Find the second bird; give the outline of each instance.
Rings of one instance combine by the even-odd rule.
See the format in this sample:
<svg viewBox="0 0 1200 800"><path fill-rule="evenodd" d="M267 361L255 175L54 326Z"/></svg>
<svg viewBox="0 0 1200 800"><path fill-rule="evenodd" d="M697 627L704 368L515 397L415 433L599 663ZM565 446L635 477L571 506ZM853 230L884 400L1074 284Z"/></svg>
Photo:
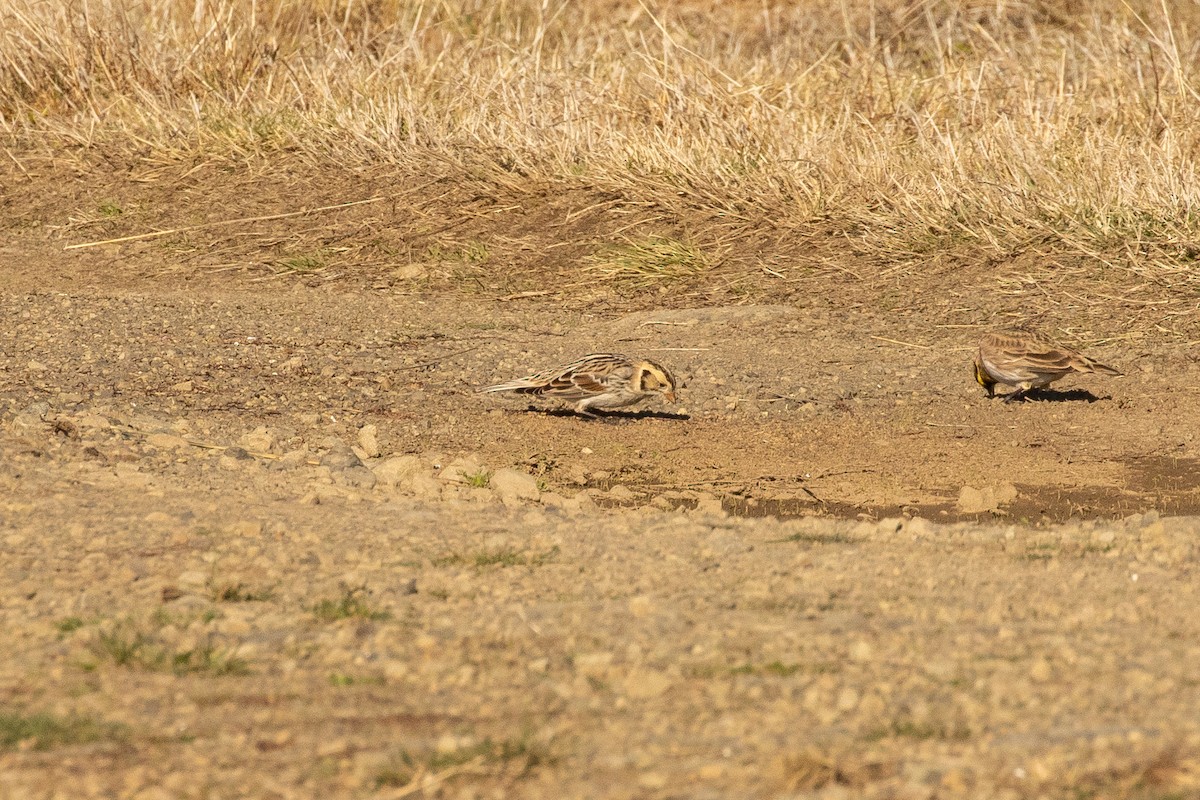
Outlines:
<svg viewBox="0 0 1200 800"><path fill-rule="evenodd" d="M483 388L481 392L514 392L558 399L574 403L574 412L590 417L592 410L624 407L657 394L673 404L676 400L676 380L667 368L655 362L612 353L588 354L571 363L508 382Z"/></svg>
<svg viewBox="0 0 1200 800"><path fill-rule="evenodd" d="M1058 345L1039 333L1024 328L985 333L980 340L974 362L975 379L992 397L997 382L1014 386L1015 390L1003 396L1006 402L1020 398L1031 390L1041 388L1073 372L1121 375L1115 368L1100 363L1070 348Z"/></svg>

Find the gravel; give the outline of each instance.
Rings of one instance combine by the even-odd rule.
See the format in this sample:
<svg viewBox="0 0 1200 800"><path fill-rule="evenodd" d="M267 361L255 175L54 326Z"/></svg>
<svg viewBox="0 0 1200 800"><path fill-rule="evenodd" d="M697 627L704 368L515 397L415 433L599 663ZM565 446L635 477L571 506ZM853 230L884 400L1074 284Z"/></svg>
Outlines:
<svg viewBox="0 0 1200 800"><path fill-rule="evenodd" d="M362 460L340 439L297 450L264 423L222 450L198 441L196 432L112 407L62 409L39 403L0 416L0 537L5 553L0 576L0 685L7 714L48 715L78 739L30 735L0 748L0 796L50 796L48 786L69 786L77 797L340 796L553 797L1038 797L1074 791L1112 797L1133 784L1168 797L1200 791L1200 694L1194 691L1200 639L1194 571L1200 520L1144 514L1043 527L930 521L740 518L726 515L712 496L695 498L695 510L661 510L652 499L617 486L602 495L637 507L601 510L587 488L575 495L541 492L535 476L477 455L410 454Z"/></svg>

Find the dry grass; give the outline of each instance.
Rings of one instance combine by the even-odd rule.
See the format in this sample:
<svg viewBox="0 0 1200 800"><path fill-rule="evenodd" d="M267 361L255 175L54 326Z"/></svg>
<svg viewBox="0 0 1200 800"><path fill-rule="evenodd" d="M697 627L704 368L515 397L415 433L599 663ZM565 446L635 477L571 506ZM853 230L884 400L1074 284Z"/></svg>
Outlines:
<svg viewBox="0 0 1200 800"><path fill-rule="evenodd" d="M1193 72L1200 44L1200 8L1183 0L917 0L649 4L635 1L333 0L88 0L11 0L0 11L0 138L8 160L27 173L44 161L133 165L144 180L182 164L243 163L286 156L349 169L384 165L410 175L437 176L507 194L586 187L611 214L642 212L637 232L611 225L608 243L665 233L687 241L736 241L740 231L754 231L760 264L837 262L854 277L891 281L923 264L929 273L965 263L1012 265L999 291L1034 297L1054 282L1077 279L1115 286L1112 296L1080 300L1194 310L1200 289L1196 213L1200 197L1195 165L1200 104Z"/></svg>

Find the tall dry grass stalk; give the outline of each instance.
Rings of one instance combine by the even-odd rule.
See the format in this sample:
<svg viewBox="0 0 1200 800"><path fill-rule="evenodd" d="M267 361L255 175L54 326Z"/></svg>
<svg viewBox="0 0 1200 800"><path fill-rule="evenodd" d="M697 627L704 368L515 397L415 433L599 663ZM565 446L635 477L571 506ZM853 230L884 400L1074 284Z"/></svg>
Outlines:
<svg viewBox="0 0 1200 800"><path fill-rule="evenodd" d="M1195 171L1200 105L1195 78L1200 7L1185 0L958 0L672 3L631 0L71 0L6 0L0 7L0 138L11 160L121 158L143 162L268 159L282 151L339 167L386 163L413 171L441 170L514 189L535 183L585 185L659 208L699 211L721 220L819 231L861 255L905 263L939 253L971 252L1002 259L1027 250L1095 256L1098 264L1145 271L1145 279L1194 288L1200 184Z"/></svg>

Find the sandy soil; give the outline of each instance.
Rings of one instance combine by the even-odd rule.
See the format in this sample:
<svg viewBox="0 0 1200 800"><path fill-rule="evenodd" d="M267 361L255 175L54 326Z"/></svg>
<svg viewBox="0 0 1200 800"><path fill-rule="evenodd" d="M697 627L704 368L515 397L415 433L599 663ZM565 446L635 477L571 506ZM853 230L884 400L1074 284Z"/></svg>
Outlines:
<svg viewBox="0 0 1200 800"><path fill-rule="evenodd" d="M986 315L954 298L920 304L853 303L819 292L713 305L684 298L563 302L528 291L433 292L416 278L330 280L213 269L183 277L162 254L107 248L77 256L35 230L0 248L0 648L0 797L1129 797L1200 797L1200 631L1195 573L1200 487L1196 348L1183 337L1095 337L1089 353L1125 369L1125 378L1082 377L1030 403L990 402L970 379L969 352ZM475 389L596 350L630 351L666 362L687 382L680 400L593 422Z"/></svg>

